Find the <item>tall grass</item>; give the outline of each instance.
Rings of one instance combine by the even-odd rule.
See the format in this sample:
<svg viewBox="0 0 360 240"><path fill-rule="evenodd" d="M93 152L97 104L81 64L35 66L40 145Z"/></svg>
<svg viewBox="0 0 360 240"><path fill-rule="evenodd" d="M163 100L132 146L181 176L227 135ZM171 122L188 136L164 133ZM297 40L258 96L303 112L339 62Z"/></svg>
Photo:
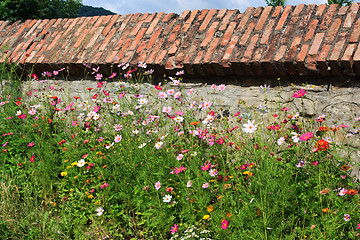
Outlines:
<svg viewBox="0 0 360 240"><path fill-rule="evenodd" d="M5 239L290 239L355 239L359 234L360 223L359 214L358 184L351 175L351 158L339 153L349 150L344 146L353 138L358 138L358 130L352 130L346 125L330 125L324 115L312 120L293 110L309 93L304 89L296 91L286 105L279 104L276 109L260 110L248 105L248 112L226 112L217 107L211 93L225 94L226 85L208 85L209 100L198 97L196 90L182 88L182 72L173 77L166 77L161 85L147 85L150 89L144 94L138 88L151 80L151 72L141 62L135 69L121 63L110 77L101 76L101 69L85 66L89 74L98 80L95 88L84 87L84 94L89 100L65 92L44 79L51 79L56 72L46 72L43 77L29 75L27 84L22 84L11 68L2 66L0 79L9 80L2 84L0 115L0 145L0 234ZM358 129L359 115L353 118L353 126ZM24 85L37 87L33 89L21 89ZM265 103L269 102L264 91Z"/></svg>

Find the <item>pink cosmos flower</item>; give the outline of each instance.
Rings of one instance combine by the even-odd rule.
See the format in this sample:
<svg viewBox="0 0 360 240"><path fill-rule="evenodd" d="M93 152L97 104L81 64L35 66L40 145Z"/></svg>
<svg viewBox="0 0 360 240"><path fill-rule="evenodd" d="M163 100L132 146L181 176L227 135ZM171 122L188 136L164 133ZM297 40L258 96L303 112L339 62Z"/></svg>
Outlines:
<svg viewBox="0 0 360 240"><path fill-rule="evenodd" d="M86 169L90 169L94 167L94 164L93 163L89 163L87 167L86 168Z"/></svg>
<svg viewBox="0 0 360 240"><path fill-rule="evenodd" d="M218 176L218 171L215 169L211 169L209 172L210 176L215 177L217 174Z"/></svg>
<svg viewBox="0 0 360 240"><path fill-rule="evenodd" d="M181 92L178 92L174 94L174 98L176 98L177 99L181 97Z"/></svg>
<svg viewBox="0 0 360 240"><path fill-rule="evenodd" d="M346 221L349 221L351 217L350 216L349 214L344 214L344 218L342 218Z"/></svg>
<svg viewBox="0 0 360 240"><path fill-rule="evenodd" d="M303 89L300 90L293 94L293 98L299 98L305 95L307 91Z"/></svg>
<svg viewBox="0 0 360 240"><path fill-rule="evenodd" d="M165 113L170 113L172 109L171 107L163 107L162 112Z"/></svg>
<svg viewBox="0 0 360 240"><path fill-rule="evenodd" d="M122 140L122 136L121 135L117 135L115 138L114 142L116 142L116 143L121 141Z"/></svg>
<svg viewBox="0 0 360 240"><path fill-rule="evenodd" d="M227 220L225 218L221 223L221 228L224 229L228 228L228 224L229 224Z"/></svg>
<svg viewBox="0 0 360 240"><path fill-rule="evenodd" d="M108 187L109 184L107 183L105 183L101 185L100 188L104 188Z"/></svg>
<svg viewBox="0 0 360 240"><path fill-rule="evenodd" d="M339 191L339 195L342 196L346 195L347 191L347 189L343 188Z"/></svg>
<svg viewBox="0 0 360 240"><path fill-rule="evenodd" d="M168 95L164 92L159 92L159 97L162 98L166 98L167 96Z"/></svg>
<svg viewBox="0 0 360 240"><path fill-rule="evenodd" d="M203 184L202 187L203 188L205 189L209 187L209 182L208 184L207 182Z"/></svg>
<svg viewBox="0 0 360 240"><path fill-rule="evenodd" d="M182 159L184 155L183 154L179 154L176 159L179 161L182 160Z"/></svg>
<svg viewBox="0 0 360 240"><path fill-rule="evenodd" d="M175 226L172 226L170 231L171 233L172 234L173 234L178 231L178 225L176 224L173 225Z"/></svg>
<svg viewBox="0 0 360 240"><path fill-rule="evenodd" d="M113 78L118 74L114 72L115 73L111 73L113 74L107 78L111 79Z"/></svg>
<svg viewBox="0 0 360 240"><path fill-rule="evenodd" d="M114 126L115 131L119 131L122 130L122 125L118 124Z"/></svg>
<svg viewBox="0 0 360 240"><path fill-rule="evenodd" d="M119 98L123 98L125 96L125 92L123 91L120 95L119 93Z"/></svg>
<svg viewBox="0 0 360 240"><path fill-rule="evenodd" d="M103 76L103 75L98 73L97 75L96 73L95 79L97 80L101 80ZM101 83L101 85L102 85L102 84Z"/></svg>
<svg viewBox="0 0 360 240"><path fill-rule="evenodd" d="M31 109L27 112L31 115L34 115L36 113L36 109L34 108Z"/></svg>
<svg viewBox="0 0 360 240"><path fill-rule="evenodd" d="M34 146L34 143L32 142L31 141L28 145L28 147L30 147Z"/></svg>
<svg viewBox="0 0 360 240"><path fill-rule="evenodd" d="M313 137L313 133L311 132L306 132L306 133L300 136L300 140L302 141L306 141L312 138Z"/></svg>
<svg viewBox="0 0 360 240"><path fill-rule="evenodd" d="M5 147L8 143L8 140L7 142L6 142L1 146Z"/></svg>
<svg viewBox="0 0 360 240"><path fill-rule="evenodd" d="M161 184L159 180L158 182L156 182L154 186L156 190L159 190L161 188Z"/></svg>
<svg viewBox="0 0 360 240"><path fill-rule="evenodd" d="M304 166L305 162L305 161L302 160L295 166L299 168Z"/></svg>
<svg viewBox="0 0 360 240"><path fill-rule="evenodd" d="M192 183L190 179L187 183L187 186L188 188L192 186Z"/></svg>
<svg viewBox="0 0 360 240"><path fill-rule="evenodd" d="M220 91L224 91L226 87L224 84L222 84L218 86L218 90Z"/></svg>

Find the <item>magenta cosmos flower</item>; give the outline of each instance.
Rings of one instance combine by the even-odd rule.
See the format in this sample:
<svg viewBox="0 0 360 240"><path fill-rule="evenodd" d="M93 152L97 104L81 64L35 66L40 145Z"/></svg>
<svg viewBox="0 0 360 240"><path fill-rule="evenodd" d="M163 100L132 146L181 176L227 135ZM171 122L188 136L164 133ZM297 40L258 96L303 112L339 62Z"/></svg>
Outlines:
<svg viewBox="0 0 360 240"><path fill-rule="evenodd" d="M178 231L178 224L174 224L174 226L172 226L170 231L171 233L172 234L173 234Z"/></svg>
<svg viewBox="0 0 360 240"><path fill-rule="evenodd" d="M293 94L293 98L299 98L305 95L307 91L303 89L300 90Z"/></svg>
<svg viewBox="0 0 360 240"><path fill-rule="evenodd" d="M224 219L221 223L221 228L224 229L228 228L229 224L228 226L228 220Z"/></svg>
<svg viewBox="0 0 360 240"><path fill-rule="evenodd" d="M313 133L311 132L306 132L305 134L301 135L300 140L302 141L306 141L312 138L313 137Z"/></svg>

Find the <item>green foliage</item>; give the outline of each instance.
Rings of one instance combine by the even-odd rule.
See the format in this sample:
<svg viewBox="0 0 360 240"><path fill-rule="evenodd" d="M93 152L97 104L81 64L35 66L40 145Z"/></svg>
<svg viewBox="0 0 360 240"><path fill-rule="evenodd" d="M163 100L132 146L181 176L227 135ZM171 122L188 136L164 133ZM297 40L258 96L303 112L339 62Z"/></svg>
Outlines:
<svg viewBox="0 0 360 240"><path fill-rule="evenodd" d="M341 6L348 6L352 4L353 2L353 0L328 0L327 3L330 4L339 4Z"/></svg>
<svg viewBox="0 0 360 240"><path fill-rule="evenodd" d="M95 7L83 5L80 9L78 13L77 14L78 17L99 16L110 15L114 15L116 14L112 12L101 7Z"/></svg>
<svg viewBox="0 0 360 240"><path fill-rule="evenodd" d="M266 4L269 6L275 6L273 7L280 6L285 6L285 4L286 0L266 0Z"/></svg>
<svg viewBox="0 0 360 240"><path fill-rule="evenodd" d="M75 17L82 5L82 0L0 0L0 20L6 20L15 21L19 20L23 21L29 19L43 19L60 18Z"/></svg>
<svg viewBox="0 0 360 240"><path fill-rule="evenodd" d="M206 87L201 90L209 95L197 96L199 89L189 91L181 82L181 73L173 78L165 78L161 85L151 86L151 72L143 63L132 69L126 64L120 64L109 78L103 76L100 69L86 65L86 71L98 80L90 87L84 86L84 95L88 95L90 101L77 96L65 97L68 92L51 81L52 73L46 71L47 82L32 75L28 82L30 89L15 91L20 85L10 66L2 66L0 79L12 80L2 85L0 95L0 234L10 239L172 239L191 238L192 231L199 237L214 239L352 239L359 235L360 223L358 184L351 176L351 149L346 148L351 140L358 137L358 131L352 135L347 134L346 126L330 126L322 116L316 119L304 118L295 107L311 94L302 88L291 96L287 95L276 109L259 111L255 106L248 106L245 111L225 114L215 106L209 106L206 97L211 98L211 103L216 103L216 95L226 94L225 85ZM192 96L199 103L204 100L202 107L194 106ZM358 130L360 118L355 118L353 124ZM165 114L163 107L173 107ZM168 97L159 97L161 93L168 93ZM266 99L266 90L261 91Z"/></svg>

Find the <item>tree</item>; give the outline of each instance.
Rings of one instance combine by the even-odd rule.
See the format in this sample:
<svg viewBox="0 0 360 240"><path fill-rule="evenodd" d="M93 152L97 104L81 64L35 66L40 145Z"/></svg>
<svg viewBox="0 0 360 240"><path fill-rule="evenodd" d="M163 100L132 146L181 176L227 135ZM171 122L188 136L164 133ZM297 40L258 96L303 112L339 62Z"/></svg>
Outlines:
<svg viewBox="0 0 360 240"><path fill-rule="evenodd" d="M328 0L328 4L330 5L331 4L339 4L340 6L344 6L342 5L348 6L352 4L353 2L353 0Z"/></svg>
<svg viewBox="0 0 360 240"><path fill-rule="evenodd" d="M266 4L269 6L275 6L273 7L280 6L285 6L285 4L286 0L266 0Z"/></svg>
<svg viewBox="0 0 360 240"><path fill-rule="evenodd" d="M75 17L82 5L82 0L0 0L0 20L8 20L12 21L21 20L23 21L27 19L39 19L69 17Z"/></svg>

